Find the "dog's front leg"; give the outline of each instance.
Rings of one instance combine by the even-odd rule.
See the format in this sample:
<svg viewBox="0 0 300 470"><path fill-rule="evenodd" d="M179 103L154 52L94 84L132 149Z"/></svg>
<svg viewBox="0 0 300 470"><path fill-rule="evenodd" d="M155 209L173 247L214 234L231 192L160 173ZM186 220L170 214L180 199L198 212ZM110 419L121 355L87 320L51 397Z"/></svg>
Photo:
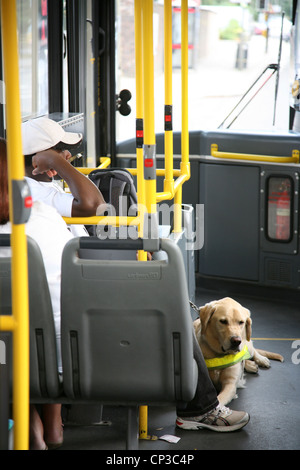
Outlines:
<svg viewBox="0 0 300 470"><path fill-rule="evenodd" d="M268 358L263 356L255 349L254 350L253 361L254 359L255 363L262 367L266 368L270 368L270 362Z"/></svg>
<svg viewBox="0 0 300 470"><path fill-rule="evenodd" d="M220 380L221 390L218 396L219 403L222 405L226 405L232 401L232 399L236 398L237 384L241 373L241 369L240 364L236 364L236 365L228 367L228 368L221 371L219 379Z"/></svg>
<svg viewBox="0 0 300 470"><path fill-rule="evenodd" d="M234 383L227 383L222 386L222 389L218 396L218 400L221 406L226 405L231 402L234 398L237 398L236 391L236 387Z"/></svg>

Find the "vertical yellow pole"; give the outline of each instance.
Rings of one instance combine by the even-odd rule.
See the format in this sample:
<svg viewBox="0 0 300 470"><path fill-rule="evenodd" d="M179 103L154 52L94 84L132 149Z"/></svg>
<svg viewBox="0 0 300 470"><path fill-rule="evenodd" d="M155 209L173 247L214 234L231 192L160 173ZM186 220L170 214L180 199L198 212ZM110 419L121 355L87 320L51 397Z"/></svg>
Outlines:
<svg viewBox="0 0 300 470"><path fill-rule="evenodd" d="M12 314L15 321L15 326L13 334L13 407L15 424L14 431L15 450L27 450L29 445L29 328L28 295L27 247L24 224L16 225L12 224L11 244L12 248ZM10 220L13 221L12 179L17 180L24 180L24 161L22 153L20 104L19 89L18 51L17 36L16 0L1 0L1 23L3 42L4 66L6 93L6 114L8 149L8 169L10 201Z"/></svg>
<svg viewBox="0 0 300 470"><path fill-rule="evenodd" d="M165 171L166 169L164 184L164 191L174 193L173 164L173 137L172 114L172 0L165 0L164 5L164 62L165 84Z"/></svg>
<svg viewBox="0 0 300 470"><path fill-rule="evenodd" d="M182 93L182 137L181 135L182 143L182 160L183 166L187 164L189 160L189 143L188 120L188 0L181 0L181 71Z"/></svg>
<svg viewBox="0 0 300 470"><path fill-rule="evenodd" d="M145 192L143 158L143 105L143 79L142 56L142 11L141 4L142 0L135 0L135 52L136 74L136 117L137 123L136 128L137 136L136 134L137 146L136 152L137 162L137 182L138 204L138 213L140 220L138 229L139 237L143 237L143 223L145 208ZM139 249L138 258L140 261L147 260L147 253Z"/></svg>
<svg viewBox="0 0 300 470"><path fill-rule="evenodd" d="M182 230L182 185L179 185L175 193L174 202L174 227L173 232L178 233L180 233Z"/></svg>
<svg viewBox="0 0 300 470"><path fill-rule="evenodd" d="M181 160L181 174L185 175L189 178L190 173L189 152L189 142L188 119L188 0L181 0L181 81L182 115L181 146L181 151L182 155ZM175 196L174 227L174 232L181 232L182 228L181 210L182 200L182 185L179 185Z"/></svg>
<svg viewBox="0 0 300 470"><path fill-rule="evenodd" d="M145 122L144 141L146 145L150 144L151 145L155 144L154 117L154 68L153 45L153 0L143 0L142 3L143 12L142 21L143 47L143 77L144 89L143 87L144 95L144 118Z"/></svg>
<svg viewBox="0 0 300 470"><path fill-rule="evenodd" d="M143 166L143 173L145 193L145 210L147 214L156 213L156 168L155 153L151 152L151 159L149 151L155 149L154 112L154 69L153 46L153 0L141 0L139 3L142 13L142 35L141 39L142 45L142 72L143 94L144 137ZM140 439L148 439L148 406L141 406L139 410L139 435ZM149 168L155 172L155 178L149 177ZM147 172L145 176L145 168Z"/></svg>
<svg viewBox="0 0 300 470"><path fill-rule="evenodd" d="M143 12L142 19L143 51L143 82L144 104L144 156L148 151L150 149L155 147L154 103L154 68L153 45L153 0L142 0L142 7ZM148 214L156 212L156 179L145 178L145 201ZM147 167L156 171L156 163L154 158L152 167ZM144 157L144 165L151 165L150 161L146 163Z"/></svg>
<svg viewBox="0 0 300 470"><path fill-rule="evenodd" d="M145 190L144 179L143 144L144 137L143 134L143 118L144 114L143 99L143 85L142 48L142 0L135 0L135 41L136 75L136 114L137 122L139 122L140 126L136 128L137 134L136 138L140 140L141 144L136 150L137 154L137 176L138 208L140 220L139 227L139 237L143 237L143 221L145 210ZM148 410L147 406L140 406L139 411L139 435L141 439L148 439ZM139 250L138 255L138 261L147 261L147 254L144 250Z"/></svg>

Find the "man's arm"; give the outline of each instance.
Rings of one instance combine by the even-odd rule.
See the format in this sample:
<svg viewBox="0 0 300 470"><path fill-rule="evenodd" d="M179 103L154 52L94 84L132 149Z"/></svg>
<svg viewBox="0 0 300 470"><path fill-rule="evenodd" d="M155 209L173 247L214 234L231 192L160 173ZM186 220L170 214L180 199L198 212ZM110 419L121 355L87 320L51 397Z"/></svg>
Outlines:
<svg viewBox="0 0 300 470"><path fill-rule="evenodd" d="M72 208L72 217L86 217L96 215L97 208L105 203L104 199L101 193L94 183L81 173L68 162L63 153L55 150L51 149L35 154L32 159L32 164L34 168L32 174L35 175L46 173L51 174L50 172L59 174L61 178L65 180L74 198Z"/></svg>

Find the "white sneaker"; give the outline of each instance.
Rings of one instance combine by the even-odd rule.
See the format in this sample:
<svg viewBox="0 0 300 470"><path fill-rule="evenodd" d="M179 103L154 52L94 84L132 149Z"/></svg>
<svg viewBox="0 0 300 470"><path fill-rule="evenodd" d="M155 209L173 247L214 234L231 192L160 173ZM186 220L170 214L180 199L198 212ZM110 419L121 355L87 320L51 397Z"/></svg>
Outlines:
<svg viewBox="0 0 300 470"><path fill-rule="evenodd" d="M183 418L177 417L176 424L178 428L188 430L210 429L210 430L218 432L230 432L238 430L245 426L250 420L250 416L246 412L240 411L234 411L224 406L222 408L219 404L216 408L205 414L200 416Z"/></svg>

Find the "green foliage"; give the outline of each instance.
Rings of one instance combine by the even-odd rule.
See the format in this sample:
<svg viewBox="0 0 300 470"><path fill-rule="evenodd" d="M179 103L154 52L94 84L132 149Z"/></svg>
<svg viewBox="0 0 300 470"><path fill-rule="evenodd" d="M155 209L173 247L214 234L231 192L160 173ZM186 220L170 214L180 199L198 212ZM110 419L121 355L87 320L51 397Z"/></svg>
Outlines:
<svg viewBox="0 0 300 470"><path fill-rule="evenodd" d="M220 39L232 40L237 39L240 35L242 31L242 29L238 21L234 19L231 19L228 25L224 30L220 31Z"/></svg>

